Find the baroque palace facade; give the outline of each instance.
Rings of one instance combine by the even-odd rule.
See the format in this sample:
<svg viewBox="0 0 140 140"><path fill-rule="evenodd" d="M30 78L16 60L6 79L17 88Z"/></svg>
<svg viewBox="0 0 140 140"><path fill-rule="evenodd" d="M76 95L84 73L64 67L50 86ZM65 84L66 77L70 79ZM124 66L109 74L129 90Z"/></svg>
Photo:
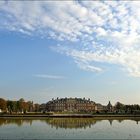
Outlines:
<svg viewBox="0 0 140 140"><path fill-rule="evenodd" d="M97 109L96 105L97 104L89 99L81 98L57 98L58 99L53 99L46 104L46 110L49 111L55 112L59 111L61 112L65 111L76 112L91 112L96 110Z"/></svg>

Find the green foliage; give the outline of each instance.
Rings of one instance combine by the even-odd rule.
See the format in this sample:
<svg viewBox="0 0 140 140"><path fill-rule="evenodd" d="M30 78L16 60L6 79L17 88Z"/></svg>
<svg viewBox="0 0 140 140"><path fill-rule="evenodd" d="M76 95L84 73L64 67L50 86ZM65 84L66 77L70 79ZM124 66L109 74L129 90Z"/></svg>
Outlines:
<svg viewBox="0 0 140 140"><path fill-rule="evenodd" d="M123 104L119 102L118 101L115 105L115 109L118 110L124 110L124 104Z"/></svg>
<svg viewBox="0 0 140 140"><path fill-rule="evenodd" d="M132 105L125 105L119 102L117 102L114 107L116 111L117 112L121 113L130 114L136 113L136 115L139 111L140 113L140 105L136 104Z"/></svg>

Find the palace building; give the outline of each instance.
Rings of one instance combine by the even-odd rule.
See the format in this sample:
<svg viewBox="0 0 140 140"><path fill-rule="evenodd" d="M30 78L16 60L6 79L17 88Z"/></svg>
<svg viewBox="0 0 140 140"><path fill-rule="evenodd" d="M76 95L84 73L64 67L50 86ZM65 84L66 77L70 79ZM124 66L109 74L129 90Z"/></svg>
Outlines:
<svg viewBox="0 0 140 140"><path fill-rule="evenodd" d="M80 98L58 98L56 99L52 99L51 101L47 102L46 107L46 111L50 111L55 112L59 111L61 112L65 111L74 112L92 112L96 110L96 109L95 105L96 106L95 102L91 101L90 99Z"/></svg>

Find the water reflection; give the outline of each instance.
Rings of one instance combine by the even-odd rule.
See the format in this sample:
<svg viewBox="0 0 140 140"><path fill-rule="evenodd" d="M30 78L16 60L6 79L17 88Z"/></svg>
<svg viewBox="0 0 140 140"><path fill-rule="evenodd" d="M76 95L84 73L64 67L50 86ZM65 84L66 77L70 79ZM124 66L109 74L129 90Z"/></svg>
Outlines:
<svg viewBox="0 0 140 140"><path fill-rule="evenodd" d="M10 118L6 119L0 119L0 126L12 124L14 124L18 126L21 126L26 123L30 125L32 125L33 120L31 119L11 119L13 118L9 119Z"/></svg>
<svg viewBox="0 0 140 140"><path fill-rule="evenodd" d="M96 120L91 118L53 118L45 122L48 124L52 126L52 127L59 128L66 128L64 129L70 128L70 129L74 128L78 129L76 128L82 128L86 129L88 126L89 128L93 125L96 124L97 121L101 121L100 120Z"/></svg>
<svg viewBox="0 0 140 140"><path fill-rule="evenodd" d="M76 129L81 128L85 128L83 129L89 128L93 125L95 125L95 124L104 120L108 120L109 124L112 125L113 125L113 121L116 120L120 123L125 120L132 120L136 122L136 124L138 124L140 120L140 118L116 118L118 119L111 118L107 119L109 118L45 118L39 119L31 118L27 119L15 118L8 119L10 118L1 118L0 121L0 127L5 125L14 124L20 127L21 126L25 124L29 124L31 126L33 122L37 120L43 123L45 123L49 125L53 128L54 126L57 130L59 128L63 128L67 129L67 128L71 129L75 128Z"/></svg>

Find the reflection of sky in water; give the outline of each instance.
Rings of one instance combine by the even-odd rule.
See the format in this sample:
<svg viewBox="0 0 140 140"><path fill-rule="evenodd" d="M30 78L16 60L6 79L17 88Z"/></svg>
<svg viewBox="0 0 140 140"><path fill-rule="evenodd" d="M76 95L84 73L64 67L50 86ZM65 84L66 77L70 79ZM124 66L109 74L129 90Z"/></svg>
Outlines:
<svg viewBox="0 0 140 140"><path fill-rule="evenodd" d="M126 120L122 119L116 120L103 120L88 118L49 118L51 119L46 119L36 120L28 119L24 120L18 119L0 119L0 139L28 139L40 139L38 138L47 139L51 138L56 139L67 139L65 138L72 139L80 139L91 138L89 139L98 138L116 138L131 139L131 138L135 139L140 137L140 128L139 119L135 120Z"/></svg>

